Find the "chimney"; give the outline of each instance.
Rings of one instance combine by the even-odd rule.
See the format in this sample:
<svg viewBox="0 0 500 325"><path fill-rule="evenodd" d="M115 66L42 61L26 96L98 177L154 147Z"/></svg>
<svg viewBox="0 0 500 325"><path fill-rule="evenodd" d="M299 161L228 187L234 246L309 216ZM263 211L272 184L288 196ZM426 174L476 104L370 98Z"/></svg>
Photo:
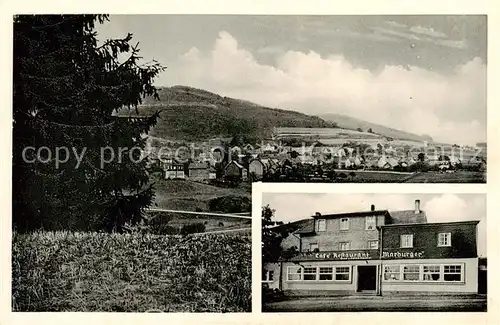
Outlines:
<svg viewBox="0 0 500 325"><path fill-rule="evenodd" d="M372 204L371 207L371 211L375 211L375 205Z"/></svg>
<svg viewBox="0 0 500 325"><path fill-rule="evenodd" d="M416 200L415 201L415 214L419 214L421 212L420 207L420 200L418 199Z"/></svg>
<svg viewBox="0 0 500 325"><path fill-rule="evenodd" d="M317 212L315 214L316 217L321 217L321 213Z"/></svg>

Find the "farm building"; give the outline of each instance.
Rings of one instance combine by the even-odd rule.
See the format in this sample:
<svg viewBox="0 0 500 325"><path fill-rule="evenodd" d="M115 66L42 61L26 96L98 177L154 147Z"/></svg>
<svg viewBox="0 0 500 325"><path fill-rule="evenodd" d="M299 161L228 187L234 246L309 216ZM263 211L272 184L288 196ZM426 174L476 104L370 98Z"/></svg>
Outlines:
<svg viewBox="0 0 500 325"><path fill-rule="evenodd" d="M238 179L245 181L247 180L248 176L248 170L239 163L233 160L227 164L225 168L225 176L229 178L233 178Z"/></svg>
<svg viewBox="0 0 500 325"><path fill-rule="evenodd" d="M199 162L195 163L190 163L188 167L188 173L187 177L191 180L201 182L205 181L209 179L210 179L210 166L208 162Z"/></svg>
<svg viewBox="0 0 500 325"><path fill-rule="evenodd" d="M172 158L168 158L166 159L161 159L163 160L162 165L165 172L165 179L180 179L178 178L185 179L186 177L184 168L184 164L177 161L176 159Z"/></svg>
<svg viewBox="0 0 500 325"><path fill-rule="evenodd" d="M264 163L259 159L254 159L250 161L248 169L249 175L255 175L253 176L257 178L255 179L261 179L264 174L266 170L266 167Z"/></svg>
<svg viewBox="0 0 500 325"><path fill-rule="evenodd" d="M263 281L271 287L282 289L287 296L354 295L366 295L425 294L451 295L458 294L478 294L479 263L476 234L478 221L471 221L428 223L426 213L420 209L420 200L415 200L414 209L400 211L376 210L374 205L367 211L324 215L317 213L308 220L304 226L290 234L292 241L284 240L283 250L293 246L297 247L298 252L295 256L272 263L263 265Z"/></svg>

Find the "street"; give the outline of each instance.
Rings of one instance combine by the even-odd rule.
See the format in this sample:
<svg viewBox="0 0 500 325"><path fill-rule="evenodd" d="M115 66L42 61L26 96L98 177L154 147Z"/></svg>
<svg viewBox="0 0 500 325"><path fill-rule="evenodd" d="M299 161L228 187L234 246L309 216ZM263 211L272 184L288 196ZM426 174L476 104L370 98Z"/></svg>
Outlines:
<svg viewBox="0 0 500 325"><path fill-rule="evenodd" d="M477 311L486 311L487 307L486 296L460 297L426 296L421 298L419 297L319 297L295 298L288 300L270 303L263 305L262 312L335 312L344 311L348 312L355 311L456 311L464 311L468 312Z"/></svg>

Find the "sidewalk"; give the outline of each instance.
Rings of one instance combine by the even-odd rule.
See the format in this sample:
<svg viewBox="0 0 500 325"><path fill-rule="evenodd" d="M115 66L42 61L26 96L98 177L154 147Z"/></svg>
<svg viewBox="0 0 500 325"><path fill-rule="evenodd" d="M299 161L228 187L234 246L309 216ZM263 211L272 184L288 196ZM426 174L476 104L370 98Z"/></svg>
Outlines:
<svg viewBox="0 0 500 325"><path fill-rule="evenodd" d="M261 309L265 312L319 312L344 311L348 312L353 311L442 311L486 311L487 307L487 300L485 295L465 295L447 296L441 295L419 296L377 296L361 295L359 296L321 297L294 297L287 300L265 304Z"/></svg>

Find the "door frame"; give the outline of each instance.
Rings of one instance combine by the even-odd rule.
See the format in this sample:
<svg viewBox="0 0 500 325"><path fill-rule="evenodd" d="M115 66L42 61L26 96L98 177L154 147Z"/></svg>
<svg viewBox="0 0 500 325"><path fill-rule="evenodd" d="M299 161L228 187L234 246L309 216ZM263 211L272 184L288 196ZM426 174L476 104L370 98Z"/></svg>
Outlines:
<svg viewBox="0 0 500 325"><path fill-rule="evenodd" d="M356 292L359 293L367 292L371 293L373 292L374 294L378 292L379 284L379 279L378 275L379 269L378 265L371 264L367 264L365 265L357 265L357 271L356 288ZM359 271L360 268L366 268L369 267L373 269L374 271L374 283L375 285L373 290L360 290L359 286L360 284L360 277L361 275Z"/></svg>

